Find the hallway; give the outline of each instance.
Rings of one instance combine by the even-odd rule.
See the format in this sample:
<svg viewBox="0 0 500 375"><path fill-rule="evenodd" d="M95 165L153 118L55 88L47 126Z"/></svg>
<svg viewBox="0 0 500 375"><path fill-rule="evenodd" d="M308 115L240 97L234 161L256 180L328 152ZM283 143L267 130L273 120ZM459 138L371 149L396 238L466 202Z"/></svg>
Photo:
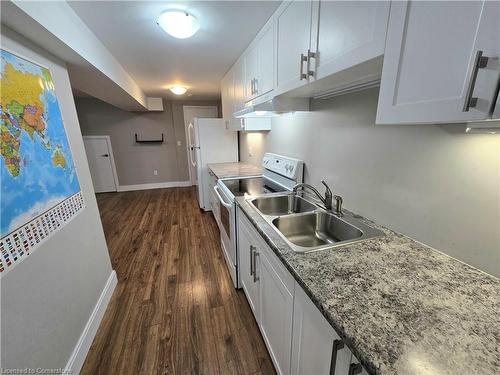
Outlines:
<svg viewBox="0 0 500 375"><path fill-rule="evenodd" d="M113 266L118 276L118 284L82 370L83 374L274 374L273 366L243 292L233 288L220 248L218 228L211 214L201 212L197 205L194 188L174 188L116 193L97 194L97 200Z"/></svg>

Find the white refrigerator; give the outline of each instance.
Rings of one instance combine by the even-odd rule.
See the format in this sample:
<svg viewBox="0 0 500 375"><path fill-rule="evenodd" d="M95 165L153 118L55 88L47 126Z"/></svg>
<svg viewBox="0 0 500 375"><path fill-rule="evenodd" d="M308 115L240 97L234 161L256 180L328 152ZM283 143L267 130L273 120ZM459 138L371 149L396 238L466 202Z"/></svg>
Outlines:
<svg viewBox="0 0 500 375"><path fill-rule="evenodd" d="M194 118L188 127L189 160L196 169L197 177L197 195L200 208L206 211L210 211L210 188L207 164L215 163L234 162L238 162L238 145L237 132L226 130L223 119Z"/></svg>

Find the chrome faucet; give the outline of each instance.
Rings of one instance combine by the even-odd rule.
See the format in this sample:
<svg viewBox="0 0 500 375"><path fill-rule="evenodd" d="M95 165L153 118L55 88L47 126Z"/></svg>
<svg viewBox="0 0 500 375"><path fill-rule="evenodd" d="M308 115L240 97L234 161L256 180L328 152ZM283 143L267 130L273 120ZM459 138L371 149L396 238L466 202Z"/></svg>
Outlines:
<svg viewBox="0 0 500 375"><path fill-rule="evenodd" d="M342 215L342 205L343 201L342 197L337 195L333 195L331 190L324 180L320 181L326 188L324 198L319 191L310 184L302 183L296 184L293 188L293 192L296 194L299 188L307 188L314 192L317 197L321 200L327 210L332 210L332 199L335 199L336 203L334 213L340 216Z"/></svg>

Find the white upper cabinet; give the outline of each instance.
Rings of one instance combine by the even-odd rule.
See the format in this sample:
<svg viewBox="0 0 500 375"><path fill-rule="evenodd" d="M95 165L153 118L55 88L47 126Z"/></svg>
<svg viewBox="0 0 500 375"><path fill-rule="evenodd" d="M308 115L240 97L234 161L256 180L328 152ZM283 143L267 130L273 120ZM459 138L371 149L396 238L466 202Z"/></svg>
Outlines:
<svg viewBox="0 0 500 375"><path fill-rule="evenodd" d="M313 41L311 51L315 53L315 58L312 58L309 65L311 70L315 70L314 78L320 79L349 68L358 64L382 55L384 50L390 3L386 1L321 1L314 4L312 29L318 32L313 34Z"/></svg>
<svg viewBox="0 0 500 375"><path fill-rule="evenodd" d="M312 5L312 1L291 1L282 4L275 15L276 41L275 52L276 50L276 94L280 94L304 85L308 83L307 66L307 53L310 48L311 34L311 25Z"/></svg>
<svg viewBox="0 0 500 375"><path fill-rule="evenodd" d="M223 78L221 82L221 92L222 112L225 125L226 129L231 129L231 122L233 117L234 105L233 101L234 97L234 89L233 74L233 70L229 70Z"/></svg>
<svg viewBox="0 0 500 375"><path fill-rule="evenodd" d="M274 58L274 39L272 22L269 22L259 34L245 55L246 73L246 101L250 100L267 93L273 89L274 70L273 66Z"/></svg>
<svg viewBox="0 0 500 375"><path fill-rule="evenodd" d="M275 51L274 46L274 32L273 23L269 22L266 29L259 42L259 75L256 84L257 95L259 96L267 93L273 90L274 86L274 55Z"/></svg>
<svg viewBox="0 0 500 375"><path fill-rule="evenodd" d="M491 111L499 75L500 37L500 2L490 1L422 2L418 1L400 2L392 2L390 13L377 115L377 124L457 122L486 119ZM488 61L483 57L489 57Z"/></svg>
<svg viewBox="0 0 500 375"><path fill-rule="evenodd" d="M245 53L245 64L246 68L245 75L245 101L251 100L253 98L257 95L256 84L259 74L259 54L258 43Z"/></svg>
<svg viewBox="0 0 500 375"><path fill-rule="evenodd" d="M240 58L233 67L234 81L234 112L241 110L244 106L246 94L245 79L245 58Z"/></svg>

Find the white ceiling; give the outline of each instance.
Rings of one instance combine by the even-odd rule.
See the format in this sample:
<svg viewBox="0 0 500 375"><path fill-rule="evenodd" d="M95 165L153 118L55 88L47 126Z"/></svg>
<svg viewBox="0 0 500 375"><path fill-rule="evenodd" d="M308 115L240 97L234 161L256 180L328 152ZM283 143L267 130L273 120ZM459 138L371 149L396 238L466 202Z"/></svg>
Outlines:
<svg viewBox="0 0 500 375"><path fill-rule="evenodd" d="M220 96L220 81L224 74L241 54L260 29L279 5L280 1L182 1L178 2L164 1L71 1L70 5L79 16L102 42L143 90L147 96L161 96L167 98L179 98L168 92L168 87L173 84L181 84L189 87L190 99L212 99ZM182 40L173 38L164 32L156 23L156 19L161 12L168 9L184 9L198 18L201 28L192 38Z"/></svg>

